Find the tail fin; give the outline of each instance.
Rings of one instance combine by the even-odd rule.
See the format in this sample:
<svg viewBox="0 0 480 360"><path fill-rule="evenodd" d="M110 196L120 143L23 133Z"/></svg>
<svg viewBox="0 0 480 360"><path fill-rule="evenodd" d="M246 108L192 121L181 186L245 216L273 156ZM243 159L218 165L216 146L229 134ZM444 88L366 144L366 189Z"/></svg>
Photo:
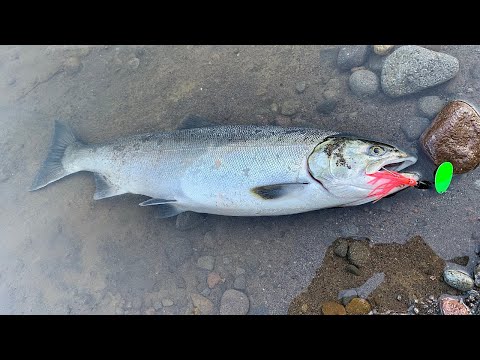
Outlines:
<svg viewBox="0 0 480 360"><path fill-rule="evenodd" d="M71 173L65 170L62 164L62 159L64 156L65 151L68 146L78 142L73 133L69 127L55 120L55 126L54 133L47 157L43 164L39 170L33 183L30 188L30 191L34 191L43 187L70 174Z"/></svg>

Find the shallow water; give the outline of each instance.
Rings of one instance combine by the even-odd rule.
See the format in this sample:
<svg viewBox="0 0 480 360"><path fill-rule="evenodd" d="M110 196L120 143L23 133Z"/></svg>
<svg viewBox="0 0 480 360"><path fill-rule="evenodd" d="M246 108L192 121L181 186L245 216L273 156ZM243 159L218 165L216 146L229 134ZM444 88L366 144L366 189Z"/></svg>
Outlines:
<svg viewBox="0 0 480 360"><path fill-rule="evenodd" d="M94 179L89 173L74 174L35 193L27 191L47 151L55 118L67 122L84 142L100 142L131 134L174 129L186 115L193 114L224 124L291 124L347 132L393 144L418 155L420 161L408 170L421 171L427 179L432 177L433 166L423 154L418 142L409 142L400 128L406 118L417 115L417 98L427 95L438 95L445 99L461 98L477 105L480 82L470 76L470 69L478 60L480 46L442 46L441 51L458 57L460 64L457 91L448 93L444 84L412 96L392 99L381 93L371 98L359 99L348 88L349 71L340 72L335 65L337 46L97 46L93 47L35 46L4 46L0 48L0 231L0 313L79 313L132 314L155 310L159 314L183 314L193 312L191 293L203 294L213 302L217 314L222 294L244 270L251 314L284 314L294 296L309 283L316 269L321 265L326 248L339 236L367 237L377 243L404 242L413 235L421 235L437 254L445 259L466 255L471 256L479 240L472 240L472 234L480 231L480 191L474 184L480 177L480 169L454 178L450 189L446 194L410 189L376 203L349 208L330 209L283 217L241 218L207 215L200 226L184 232L175 228L175 218L157 219L155 209L136 206L144 197L129 195L93 201ZM328 115L318 114L314 107L330 79L338 79L341 97L334 111ZM209 271L197 267L199 256L214 256L214 270L225 280L209 290L206 280ZM272 111L272 104L294 99L299 102L298 114L289 118ZM64 68L65 59L77 56L82 65ZM306 81L306 90L299 94L294 87L300 81Z"/></svg>

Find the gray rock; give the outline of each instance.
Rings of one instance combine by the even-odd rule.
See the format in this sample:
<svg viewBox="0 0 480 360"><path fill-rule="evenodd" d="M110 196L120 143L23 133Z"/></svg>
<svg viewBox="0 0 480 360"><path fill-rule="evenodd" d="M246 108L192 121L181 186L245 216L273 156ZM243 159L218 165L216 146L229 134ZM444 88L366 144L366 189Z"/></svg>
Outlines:
<svg viewBox="0 0 480 360"><path fill-rule="evenodd" d="M353 274L357 276L360 276L362 274L360 270L357 266L350 264L348 264L345 269L348 272Z"/></svg>
<svg viewBox="0 0 480 360"><path fill-rule="evenodd" d="M418 140L427 127L430 125L430 121L428 118L413 116L407 118L402 122L401 127L402 130L409 141L413 141Z"/></svg>
<svg viewBox="0 0 480 360"><path fill-rule="evenodd" d="M476 286L480 288L480 264L477 264L474 270L474 272L475 286Z"/></svg>
<svg viewBox="0 0 480 360"><path fill-rule="evenodd" d="M162 310L163 305L162 307L162 302L157 300L157 301L154 302L153 306L156 311L160 310L161 308Z"/></svg>
<svg viewBox="0 0 480 360"><path fill-rule="evenodd" d="M328 114L332 112L335 108L337 106L338 100L338 92L333 90L326 90L323 94L322 96L317 103L316 108L317 112L318 112L322 114Z"/></svg>
<svg viewBox="0 0 480 360"><path fill-rule="evenodd" d="M340 69L345 70L349 70L352 68L362 65L366 60L368 53L369 49L367 45L348 45L340 48L338 55L337 61L337 65Z"/></svg>
<svg viewBox="0 0 480 360"><path fill-rule="evenodd" d="M422 97L418 100L418 110L420 115L425 117L429 119L433 119L440 111L444 106L446 102L437 96L426 96Z"/></svg>
<svg viewBox="0 0 480 360"><path fill-rule="evenodd" d="M214 305L211 300L199 294L193 293L191 294L190 294L194 307L198 310L200 314L206 315L210 315L214 313Z"/></svg>
<svg viewBox="0 0 480 360"><path fill-rule="evenodd" d="M348 256L348 260L354 265L358 267L364 266L368 263L370 255L370 251L368 245L363 242L356 241L349 245Z"/></svg>
<svg viewBox="0 0 480 360"><path fill-rule="evenodd" d="M277 113L278 111L278 104L274 102L275 103L272 103L270 108L272 112Z"/></svg>
<svg viewBox="0 0 480 360"><path fill-rule="evenodd" d="M127 62L127 64L130 68L134 70L137 69L140 63L140 60L137 58L135 57L131 59Z"/></svg>
<svg viewBox="0 0 480 360"><path fill-rule="evenodd" d="M467 272L457 269L446 269L443 274L444 280L448 285L461 291L467 291L472 289L474 285L474 281Z"/></svg>
<svg viewBox="0 0 480 360"><path fill-rule="evenodd" d="M165 242L164 246L166 255L169 262L175 267L182 265L193 253L193 249L190 240L180 237L169 239Z"/></svg>
<svg viewBox="0 0 480 360"><path fill-rule="evenodd" d="M213 256L202 256L198 258L197 262L197 266L202 269L209 270L209 271L213 270L215 262L215 260Z"/></svg>
<svg viewBox="0 0 480 360"><path fill-rule="evenodd" d="M359 229L355 224L351 223L348 223L341 227L341 232L342 236L347 237L355 236L359 233Z"/></svg>
<svg viewBox="0 0 480 360"><path fill-rule="evenodd" d="M176 228L179 230L183 231L192 229L199 226L200 225L205 221L205 217L204 216L200 214L195 212L188 211L178 214L176 220Z"/></svg>
<svg viewBox="0 0 480 360"><path fill-rule="evenodd" d="M358 296L364 299L365 299L383 282L385 278L385 274L383 273L374 273L366 282L356 289Z"/></svg>
<svg viewBox="0 0 480 360"><path fill-rule="evenodd" d="M297 113L300 105L300 102L295 100L287 100L283 102L281 108L281 113L282 115L291 116Z"/></svg>
<svg viewBox="0 0 480 360"><path fill-rule="evenodd" d="M305 81L302 81L298 82L295 86L296 91L299 93L303 93L305 91L306 87L306 83Z"/></svg>
<svg viewBox="0 0 480 360"><path fill-rule="evenodd" d="M380 74L384 64L386 58L387 57L374 54L370 54L367 64L367 68L374 72L378 74Z"/></svg>
<svg viewBox="0 0 480 360"><path fill-rule="evenodd" d="M221 299L220 310L220 315L244 315L248 313L249 307L249 301L247 296L243 292L236 290L231 289L224 292Z"/></svg>
<svg viewBox="0 0 480 360"><path fill-rule="evenodd" d="M339 49L338 47L333 47L329 48L325 48L320 50L319 56L319 60L322 67L329 67L334 68L336 65L338 57Z"/></svg>
<svg viewBox="0 0 480 360"><path fill-rule="evenodd" d="M241 276L236 277L234 281L233 288L239 290L245 290L246 288L246 279L244 275L239 275Z"/></svg>
<svg viewBox="0 0 480 360"><path fill-rule="evenodd" d="M350 88L354 94L360 97L366 97L375 95L379 89L379 80L376 74L369 70L360 70L353 72L350 76L349 83Z"/></svg>
<svg viewBox="0 0 480 360"><path fill-rule="evenodd" d="M338 299L341 300L342 303L345 307L353 298L358 297L357 291L354 289L347 289L349 290L344 290L340 291L338 295Z"/></svg>
<svg viewBox="0 0 480 360"><path fill-rule="evenodd" d="M166 298L168 299L162 299L162 301L161 302L163 307L167 307L175 305L174 304L174 302L170 299Z"/></svg>
<svg viewBox="0 0 480 360"><path fill-rule="evenodd" d="M236 276L244 275L246 271L244 271L246 270L240 267L237 267L235 273Z"/></svg>
<svg viewBox="0 0 480 360"><path fill-rule="evenodd" d="M338 242L338 243L334 250L334 254L340 257L345 257L347 256L348 248L348 241L347 241L344 239L340 239Z"/></svg>
<svg viewBox="0 0 480 360"><path fill-rule="evenodd" d="M429 50L422 47L409 45L400 47L387 57L383 66L381 76L381 84L384 92L391 97L396 97L414 93L448 81L458 73L459 69L459 60L450 55Z"/></svg>
<svg viewBox="0 0 480 360"><path fill-rule="evenodd" d="M201 292L201 295L207 297L209 294L210 296L211 290L211 289L207 287L208 288L204 288Z"/></svg>
<svg viewBox="0 0 480 360"><path fill-rule="evenodd" d="M64 69L68 75L73 75L79 72L82 68L82 64L79 58L77 57L70 57L65 60L64 65Z"/></svg>

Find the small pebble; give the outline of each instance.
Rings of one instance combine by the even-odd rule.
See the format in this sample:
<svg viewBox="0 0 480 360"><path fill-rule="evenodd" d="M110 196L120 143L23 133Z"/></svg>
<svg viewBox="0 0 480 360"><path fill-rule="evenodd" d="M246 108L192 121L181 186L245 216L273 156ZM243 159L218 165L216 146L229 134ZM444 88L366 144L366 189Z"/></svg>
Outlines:
<svg viewBox="0 0 480 360"><path fill-rule="evenodd" d="M214 288L217 284L219 284L222 280L221 276L217 273L215 272L211 272L213 273L208 274L207 280L207 284L210 289Z"/></svg>
<svg viewBox="0 0 480 360"><path fill-rule="evenodd" d="M354 298L358 297L357 291L354 289L347 289L349 290L344 290L340 291L338 295L338 299L341 301L344 306L348 305L349 302Z"/></svg>
<svg viewBox="0 0 480 360"><path fill-rule="evenodd" d="M249 307L249 300L247 296L242 292L234 289L231 289L224 292L221 299L220 308L220 315L244 315L248 313Z"/></svg>
<svg viewBox="0 0 480 360"><path fill-rule="evenodd" d="M430 119L423 117L411 116L413 117L408 117L402 122L400 126L406 137L410 141L414 141L418 140L427 127L430 125Z"/></svg>
<svg viewBox="0 0 480 360"><path fill-rule="evenodd" d="M77 57L71 57L67 59L66 59L64 63L64 69L68 75L73 75L77 73L81 70L82 66L82 64L79 58Z"/></svg>
<svg viewBox="0 0 480 360"><path fill-rule="evenodd" d="M461 291L467 291L472 289L474 285L474 281L469 274L464 271L456 269L446 269L443 274L444 280L448 285Z"/></svg>
<svg viewBox="0 0 480 360"><path fill-rule="evenodd" d="M270 109L271 107L271 111L276 113L277 111L278 113L278 104L274 103L272 103Z"/></svg>
<svg viewBox="0 0 480 360"><path fill-rule="evenodd" d="M380 84L378 76L373 72L369 70L358 70L351 74L349 81L349 85L352 92L359 97L367 97L375 95L378 92Z"/></svg>
<svg viewBox="0 0 480 360"><path fill-rule="evenodd" d="M127 63L131 69L135 70L136 69L137 69L140 63L140 60L136 57L132 59L127 62Z"/></svg>
<svg viewBox="0 0 480 360"><path fill-rule="evenodd" d="M345 257L347 256L348 248L348 241L344 239L340 239L338 242L337 246L334 249L334 254L340 257Z"/></svg>
<svg viewBox="0 0 480 360"><path fill-rule="evenodd" d="M295 86L296 91L299 93L303 93L305 91L306 87L306 82L304 81L300 81L302 82L298 82Z"/></svg>
<svg viewBox="0 0 480 360"><path fill-rule="evenodd" d="M439 299L439 305L442 315L470 315L470 311L468 307L456 297L446 295L442 295Z"/></svg>
<svg viewBox="0 0 480 360"><path fill-rule="evenodd" d="M331 301L323 304L321 308L323 316L324 315L346 315L346 311L344 307L341 304Z"/></svg>
<svg viewBox="0 0 480 360"><path fill-rule="evenodd" d="M214 313L214 305L211 300L199 294L193 293L190 295L192 300L193 304L197 311L196 312L194 308L194 313L199 314L209 315Z"/></svg>
<svg viewBox="0 0 480 360"><path fill-rule="evenodd" d="M293 100L287 100L283 102L281 108L281 113L282 115L291 116L297 113L299 109L300 103L299 101Z"/></svg>
<svg viewBox="0 0 480 360"><path fill-rule="evenodd" d="M401 295L398 295L397 298L398 301L401 301L402 299Z"/></svg>
<svg viewBox="0 0 480 360"><path fill-rule="evenodd" d="M477 264L474 271L475 285L476 286L480 288L480 264Z"/></svg>
<svg viewBox="0 0 480 360"><path fill-rule="evenodd" d="M429 119L432 119L438 114L445 104L445 101L438 96L424 96L419 99L417 105L420 116L423 116Z"/></svg>
<svg viewBox="0 0 480 360"><path fill-rule="evenodd" d="M356 241L349 245L348 254L348 259L351 263L351 264L355 265L359 267L365 266L368 262L370 257L370 251L367 244L363 242Z"/></svg>
<svg viewBox="0 0 480 360"><path fill-rule="evenodd" d="M162 306L165 307L173 306L174 304L174 302L170 299L162 299Z"/></svg>
<svg viewBox="0 0 480 360"><path fill-rule="evenodd" d="M349 70L354 67L361 66L366 60L368 53L368 45L350 45L348 46L341 47L338 53L337 61L337 65L340 69L345 70Z"/></svg>
<svg viewBox="0 0 480 360"><path fill-rule="evenodd" d="M211 271L214 268L215 260L213 256L202 256L198 258L197 262L197 266L202 269Z"/></svg>
<svg viewBox="0 0 480 360"><path fill-rule="evenodd" d="M386 55L392 51L394 47L394 45L374 45L373 48L375 54L383 56Z"/></svg>
<svg viewBox="0 0 480 360"><path fill-rule="evenodd" d="M148 315L155 315L156 313L155 309L154 308L150 308L146 310L145 314Z"/></svg>
<svg viewBox="0 0 480 360"><path fill-rule="evenodd" d="M354 265L350 264L349 263L346 267L346 271L353 274L357 276L360 276L361 274L361 272L359 268Z"/></svg>
<svg viewBox="0 0 480 360"><path fill-rule="evenodd" d="M244 271L246 270L240 267L236 267L235 274L237 276L245 274L246 271Z"/></svg>
<svg viewBox="0 0 480 360"><path fill-rule="evenodd" d="M346 312L351 315L364 315L368 314L371 310L371 307L367 300L359 298L353 298L346 307Z"/></svg>
<svg viewBox="0 0 480 360"><path fill-rule="evenodd" d="M234 281L233 288L239 290L245 290L246 288L246 279L244 275L239 275L241 276L236 277Z"/></svg>

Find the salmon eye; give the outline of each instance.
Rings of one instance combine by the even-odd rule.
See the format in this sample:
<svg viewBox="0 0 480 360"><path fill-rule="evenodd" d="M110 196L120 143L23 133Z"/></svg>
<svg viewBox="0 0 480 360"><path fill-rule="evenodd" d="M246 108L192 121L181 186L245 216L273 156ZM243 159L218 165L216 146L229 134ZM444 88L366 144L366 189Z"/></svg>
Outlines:
<svg viewBox="0 0 480 360"><path fill-rule="evenodd" d="M382 146L376 145L374 145L369 148L369 155L375 156L379 156L383 155L386 151Z"/></svg>

